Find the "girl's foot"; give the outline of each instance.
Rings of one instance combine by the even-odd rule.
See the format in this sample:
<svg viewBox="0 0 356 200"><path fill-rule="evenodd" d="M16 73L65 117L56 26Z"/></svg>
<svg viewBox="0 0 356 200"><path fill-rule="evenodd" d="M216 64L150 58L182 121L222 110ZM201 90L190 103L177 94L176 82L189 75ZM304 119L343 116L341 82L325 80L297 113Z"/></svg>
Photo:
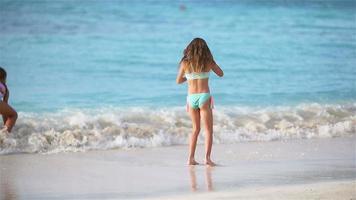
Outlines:
<svg viewBox="0 0 356 200"><path fill-rule="evenodd" d="M189 159L187 164L190 165L198 165L200 164L193 159L190 160Z"/></svg>
<svg viewBox="0 0 356 200"><path fill-rule="evenodd" d="M0 145L1 147L3 143L7 136L7 135L4 131L0 130Z"/></svg>
<svg viewBox="0 0 356 200"><path fill-rule="evenodd" d="M0 131L0 144L6 139L9 133L7 130L7 127L5 126L1 128Z"/></svg>
<svg viewBox="0 0 356 200"><path fill-rule="evenodd" d="M0 148L4 148L15 147L17 143L15 139L11 138L9 137L11 137L8 131L6 126L3 127L5 128L0 129Z"/></svg>
<svg viewBox="0 0 356 200"><path fill-rule="evenodd" d="M206 160L205 163L206 165L210 166L214 167L212 166L217 166L217 164L212 161L209 159L210 160Z"/></svg>
<svg viewBox="0 0 356 200"><path fill-rule="evenodd" d="M7 134L9 134L8 128L5 124L0 130L0 132Z"/></svg>

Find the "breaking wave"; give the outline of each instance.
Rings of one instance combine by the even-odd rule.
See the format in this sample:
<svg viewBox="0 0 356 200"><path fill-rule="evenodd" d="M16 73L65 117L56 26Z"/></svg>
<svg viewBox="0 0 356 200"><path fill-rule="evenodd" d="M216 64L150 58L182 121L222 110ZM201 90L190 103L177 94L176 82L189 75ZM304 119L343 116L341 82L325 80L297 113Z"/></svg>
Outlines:
<svg viewBox="0 0 356 200"><path fill-rule="evenodd" d="M0 135L0 154L17 153L42 153L71 152L104 149L166 146L182 144L187 144L191 126L190 118L183 108L167 108L157 109L137 108L107 108L87 110L83 109L67 109L53 113L19 113L19 119L10 136ZM334 137L355 135L356 129L356 103L352 103L340 105L323 105L316 103L312 104L303 104L292 107L269 107L265 108L249 107L219 107L214 110L214 143L236 143L244 141L265 141L302 138L306 139L311 138ZM199 143L203 143L204 129L199 137Z"/></svg>

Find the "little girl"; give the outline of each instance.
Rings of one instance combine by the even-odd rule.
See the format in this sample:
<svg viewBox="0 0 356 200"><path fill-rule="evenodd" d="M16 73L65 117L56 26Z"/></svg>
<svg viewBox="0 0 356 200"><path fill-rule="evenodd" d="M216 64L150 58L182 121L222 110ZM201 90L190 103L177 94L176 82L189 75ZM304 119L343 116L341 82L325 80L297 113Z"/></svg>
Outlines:
<svg viewBox="0 0 356 200"><path fill-rule="evenodd" d="M4 127L0 129L2 130L0 131L10 132L15 124L17 119L17 113L8 103L9 95L9 91L6 85L6 78L7 74L5 70L1 67L0 68L0 114L2 115L4 123Z"/></svg>
<svg viewBox="0 0 356 200"><path fill-rule="evenodd" d="M213 139L213 126L212 103L212 96L210 95L209 84L208 85L210 71L212 71L220 77L223 77L223 72L220 67L216 64L210 51L205 41L200 38L194 38L183 52L183 57L180 62L179 70L176 81L179 85L180 84L188 80L188 87L187 106L193 125L193 129L190 141L190 149L188 161L188 165L195 165L200 164L194 159L197 140L200 130L200 119L202 118L205 128L205 148L206 152L205 157L205 165L215 166L215 164L210 158Z"/></svg>

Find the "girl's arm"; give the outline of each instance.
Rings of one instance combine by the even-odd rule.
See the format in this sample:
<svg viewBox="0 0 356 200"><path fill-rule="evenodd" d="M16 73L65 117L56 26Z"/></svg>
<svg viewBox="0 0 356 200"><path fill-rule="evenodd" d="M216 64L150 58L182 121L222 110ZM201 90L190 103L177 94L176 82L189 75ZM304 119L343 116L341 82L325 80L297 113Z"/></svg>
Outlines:
<svg viewBox="0 0 356 200"><path fill-rule="evenodd" d="M219 77L222 77L224 74L223 70L215 63L215 62L214 60L211 68Z"/></svg>
<svg viewBox="0 0 356 200"><path fill-rule="evenodd" d="M177 84L180 84L186 81L187 80L184 76L184 66L183 62L181 62L177 76L176 81Z"/></svg>
<svg viewBox="0 0 356 200"><path fill-rule="evenodd" d="M5 88L5 94L3 98L3 102L8 103L9 95L9 91L6 84L4 84ZM7 120L7 117L4 115L2 115L3 123L5 124Z"/></svg>
<svg viewBox="0 0 356 200"><path fill-rule="evenodd" d="M6 89L5 94L4 96L3 99L4 102L8 103L9 95L9 91L6 84L4 84L5 86L5 91Z"/></svg>

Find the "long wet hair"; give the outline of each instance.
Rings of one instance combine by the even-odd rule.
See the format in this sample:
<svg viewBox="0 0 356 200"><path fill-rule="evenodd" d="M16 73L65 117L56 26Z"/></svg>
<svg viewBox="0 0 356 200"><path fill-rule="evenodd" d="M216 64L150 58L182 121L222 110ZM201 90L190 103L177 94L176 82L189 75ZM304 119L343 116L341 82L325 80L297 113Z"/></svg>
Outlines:
<svg viewBox="0 0 356 200"><path fill-rule="evenodd" d="M214 60L209 48L207 44L204 39L200 38L194 38L184 50L183 52L183 56L180 62L180 63L185 62L186 65L189 72L203 72L208 71L208 65L214 62Z"/></svg>
<svg viewBox="0 0 356 200"><path fill-rule="evenodd" d="M6 81L7 74L5 69L1 67L0 68L0 81L2 82Z"/></svg>

